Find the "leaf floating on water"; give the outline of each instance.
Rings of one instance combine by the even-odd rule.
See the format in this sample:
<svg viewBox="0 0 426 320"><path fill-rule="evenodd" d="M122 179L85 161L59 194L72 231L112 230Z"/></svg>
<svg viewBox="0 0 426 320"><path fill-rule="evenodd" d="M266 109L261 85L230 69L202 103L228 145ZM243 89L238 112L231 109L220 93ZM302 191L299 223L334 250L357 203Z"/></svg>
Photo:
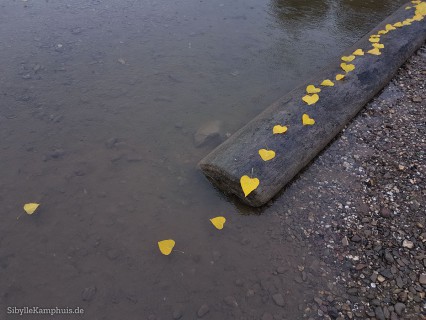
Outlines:
<svg viewBox="0 0 426 320"><path fill-rule="evenodd" d="M175 241L171 239L166 239L168 240L163 240L158 242L158 246L160 250L163 255L169 255L172 251L175 245Z"/></svg>
<svg viewBox="0 0 426 320"><path fill-rule="evenodd" d="M384 45L379 43L375 43L372 45L374 48L383 49L384 47Z"/></svg>
<svg viewBox="0 0 426 320"><path fill-rule="evenodd" d="M315 104L319 99L319 98L318 94L314 94L312 95L305 95L302 99L303 101L309 105Z"/></svg>
<svg viewBox="0 0 426 320"><path fill-rule="evenodd" d="M394 27L398 27L399 28L403 26L402 22L398 22L393 25Z"/></svg>
<svg viewBox="0 0 426 320"><path fill-rule="evenodd" d="M337 74L335 78L336 78L337 81L343 80L345 77L345 75L341 74Z"/></svg>
<svg viewBox="0 0 426 320"><path fill-rule="evenodd" d="M349 56L342 56L341 59L342 61L349 62L353 61L356 57L354 56L356 55L351 55Z"/></svg>
<svg viewBox="0 0 426 320"><path fill-rule="evenodd" d="M358 49L354 51L353 54L353 55L358 56L362 56L364 55L364 51L362 49Z"/></svg>
<svg viewBox="0 0 426 320"><path fill-rule="evenodd" d="M390 24L387 24L385 28L387 32L388 31L396 30L396 28Z"/></svg>
<svg viewBox="0 0 426 320"><path fill-rule="evenodd" d="M211 222L217 229L222 230L226 221L226 218L222 216L220 216L210 219Z"/></svg>
<svg viewBox="0 0 426 320"><path fill-rule="evenodd" d="M274 158L276 154L275 153L273 150L261 149L258 152L263 161L268 161Z"/></svg>
<svg viewBox="0 0 426 320"><path fill-rule="evenodd" d="M253 191L258 187L260 182L258 178L250 178L249 176L245 175L241 177L240 182L241 186L245 196L246 197Z"/></svg>
<svg viewBox="0 0 426 320"><path fill-rule="evenodd" d="M381 55L381 53L379 49L377 48L376 48L369 50L368 53L374 55Z"/></svg>
<svg viewBox="0 0 426 320"><path fill-rule="evenodd" d="M340 65L343 70L348 73L349 72L353 71L355 69L355 65L351 64L341 63L341 65Z"/></svg>
<svg viewBox="0 0 426 320"><path fill-rule="evenodd" d="M281 134L287 132L288 128L287 126L275 125L273 128L273 134Z"/></svg>
<svg viewBox="0 0 426 320"><path fill-rule="evenodd" d="M36 211L40 204L36 203L28 203L26 204L25 204L23 208L25 212L29 215L31 215Z"/></svg>
<svg viewBox="0 0 426 320"><path fill-rule="evenodd" d="M315 124L315 120L312 118L308 116L310 115L306 114L303 114L302 117L302 121L303 125L313 125Z"/></svg>
<svg viewBox="0 0 426 320"><path fill-rule="evenodd" d="M308 85L306 89L307 93L309 94L313 94L321 92L321 89L319 88L317 88L313 85Z"/></svg>
<svg viewBox="0 0 426 320"><path fill-rule="evenodd" d="M334 84L331 80L327 79L325 80L320 84L323 86L334 86Z"/></svg>

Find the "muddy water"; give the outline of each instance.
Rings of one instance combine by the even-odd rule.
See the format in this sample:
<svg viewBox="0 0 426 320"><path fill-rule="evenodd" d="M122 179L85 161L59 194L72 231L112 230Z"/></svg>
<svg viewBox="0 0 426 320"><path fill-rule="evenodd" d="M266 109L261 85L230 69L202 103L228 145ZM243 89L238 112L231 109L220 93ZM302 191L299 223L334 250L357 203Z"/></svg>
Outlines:
<svg viewBox="0 0 426 320"><path fill-rule="evenodd" d="M196 148L192 136L204 123L217 120L223 123L223 137L233 133L276 99L339 54L403 2L399 1L253 1L116 1L84 0L57 1L17 1L0 2L0 155L0 308L6 318L6 306L82 307L87 319L155 319L169 319L182 313L182 319L194 319L200 306L208 304L206 319L259 319L267 312L279 319L298 319L302 317L303 301L310 298L318 280L299 281L299 265L317 265L318 259L309 255L307 244L286 237L278 216L241 207L215 190L196 168L197 162L213 148L212 144ZM156 241L168 238L176 239L175 251L168 258L159 254ZM25 202L38 202L43 205L35 216L20 216ZM212 227L207 219L222 214L228 219L225 229L219 232ZM285 298L283 308L271 296L278 292Z"/></svg>

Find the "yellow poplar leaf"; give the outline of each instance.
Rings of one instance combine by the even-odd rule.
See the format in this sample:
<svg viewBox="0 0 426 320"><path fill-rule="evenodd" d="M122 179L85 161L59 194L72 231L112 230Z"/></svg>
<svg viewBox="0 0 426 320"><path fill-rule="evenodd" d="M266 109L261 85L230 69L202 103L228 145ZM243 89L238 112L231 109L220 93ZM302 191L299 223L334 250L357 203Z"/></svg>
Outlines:
<svg viewBox="0 0 426 320"><path fill-rule="evenodd" d="M287 126L275 125L273 128L273 134L280 134L284 133L288 130Z"/></svg>
<svg viewBox="0 0 426 320"><path fill-rule="evenodd" d="M423 15L416 14L412 19L414 21L419 21L423 20L424 16L423 18Z"/></svg>
<svg viewBox="0 0 426 320"><path fill-rule="evenodd" d="M356 57L353 55L349 55L351 56L342 56L341 59L342 61L349 62L353 61Z"/></svg>
<svg viewBox="0 0 426 320"><path fill-rule="evenodd" d="M354 51L353 54L353 55L358 56L362 56L364 55L364 51L362 49L358 49Z"/></svg>
<svg viewBox="0 0 426 320"><path fill-rule="evenodd" d="M406 8L405 6L405 10L408 10L412 8L411 6L407 6Z"/></svg>
<svg viewBox="0 0 426 320"><path fill-rule="evenodd" d="M426 14L426 2L417 2L419 3L416 7L415 15L416 13L416 15L420 15L425 16Z"/></svg>
<svg viewBox="0 0 426 320"><path fill-rule="evenodd" d="M372 34L374 35L370 35L370 38L380 38L380 35L376 34Z"/></svg>
<svg viewBox="0 0 426 320"><path fill-rule="evenodd" d="M301 99L309 105L315 104L319 99L319 98L318 94L315 94L311 95L306 95Z"/></svg>
<svg viewBox="0 0 426 320"><path fill-rule="evenodd" d="M392 25L395 27L402 27L403 26L402 22L398 22Z"/></svg>
<svg viewBox="0 0 426 320"><path fill-rule="evenodd" d="M327 79L325 80L320 84L323 86L334 86L334 84L331 80Z"/></svg>
<svg viewBox="0 0 426 320"><path fill-rule="evenodd" d="M381 53L379 49L380 48L376 48L369 50L368 53L374 55L381 55Z"/></svg>
<svg viewBox="0 0 426 320"><path fill-rule="evenodd" d="M384 48L384 45L379 43L375 43L371 45L375 48L382 49Z"/></svg>
<svg viewBox="0 0 426 320"><path fill-rule="evenodd" d="M163 240L158 242L158 246L160 250L163 255L169 255L172 251L175 245L175 241L171 239L167 239L169 240Z"/></svg>
<svg viewBox="0 0 426 320"><path fill-rule="evenodd" d="M275 152L273 150L261 149L258 152L263 161L268 161L274 158L275 156Z"/></svg>
<svg viewBox="0 0 426 320"><path fill-rule="evenodd" d="M222 216L220 216L210 219L211 222L217 229L222 230L226 221L226 218Z"/></svg>
<svg viewBox="0 0 426 320"><path fill-rule="evenodd" d="M245 175L241 177L240 182L241 186L245 196L246 197L253 191L258 187L260 182L258 178L250 178L249 176Z"/></svg>
<svg viewBox="0 0 426 320"><path fill-rule="evenodd" d="M355 65L351 64L341 63L341 65L340 65L342 69L346 72L350 72L354 70L355 69Z"/></svg>
<svg viewBox="0 0 426 320"><path fill-rule="evenodd" d="M335 78L336 78L337 81L339 81L345 78L345 75L341 74L337 74Z"/></svg>
<svg viewBox="0 0 426 320"><path fill-rule="evenodd" d="M381 30L378 32L377 33L381 35L384 34L388 33L389 32L385 30Z"/></svg>
<svg viewBox="0 0 426 320"><path fill-rule="evenodd" d="M404 22L403 20L403 24L402 22L403 26L407 26L411 25L411 22L410 22L406 20Z"/></svg>
<svg viewBox="0 0 426 320"><path fill-rule="evenodd" d="M315 120L312 118L310 118L308 114L303 114L302 117L302 121L303 125L311 125L315 124Z"/></svg>
<svg viewBox="0 0 426 320"><path fill-rule="evenodd" d="M317 88L313 85L308 85L306 89L306 90L308 94L313 94L318 93L322 90L319 88Z"/></svg>
<svg viewBox="0 0 426 320"><path fill-rule="evenodd" d="M36 203L28 203L26 204L25 204L23 208L25 212L29 215L31 215L36 211L40 204Z"/></svg>
<svg viewBox="0 0 426 320"><path fill-rule="evenodd" d="M388 31L396 30L396 28L390 24L387 24L385 28L387 32Z"/></svg>
<svg viewBox="0 0 426 320"><path fill-rule="evenodd" d="M380 41L380 38L371 38L371 36L369 40L371 43L375 43Z"/></svg>

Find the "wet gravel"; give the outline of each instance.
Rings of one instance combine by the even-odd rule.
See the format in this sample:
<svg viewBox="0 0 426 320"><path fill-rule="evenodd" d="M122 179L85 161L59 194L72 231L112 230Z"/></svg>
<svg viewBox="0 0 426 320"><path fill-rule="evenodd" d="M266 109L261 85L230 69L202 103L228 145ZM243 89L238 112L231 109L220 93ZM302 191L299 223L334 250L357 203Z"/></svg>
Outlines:
<svg viewBox="0 0 426 320"><path fill-rule="evenodd" d="M284 238L306 241L312 257L321 256L323 279L318 279L319 286L312 299L305 304L304 314L307 319L426 319L426 219L424 206L426 189L425 175L426 125L426 46L423 46L399 71L390 84L374 99L370 102L342 133L281 196L272 207L275 214L281 217ZM285 209L284 215L279 207L281 203Z"/></svg>

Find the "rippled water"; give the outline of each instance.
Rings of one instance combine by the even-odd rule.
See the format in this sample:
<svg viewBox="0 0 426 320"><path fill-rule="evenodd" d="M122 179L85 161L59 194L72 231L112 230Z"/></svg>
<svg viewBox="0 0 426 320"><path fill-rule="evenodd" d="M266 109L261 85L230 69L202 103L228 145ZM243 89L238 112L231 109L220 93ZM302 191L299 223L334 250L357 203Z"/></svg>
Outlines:
<svg viewBox="0 0 426 320"><path fill-rule="evenodd" d="M240 207L215 190L196 168L198 161L211 151L214 145L195 147L192 135L207 122L220 121L223 125L223 137L229 136L270 104L338 55L404 2L400 1L269 0L199 1L90 0L46 1L25 0L0 2L0 151L0 306L5 310L8 305L83 306L89 319L147 318L151 313L168 320L176 309L184 310L184 319L192 319L202 303L210 305L209 319L257 319L266 311L281 310L267 297L253 303L247 300L245 289L259 282L259 274L280 262L290 268L298 263L301 256L300 246L279 241L279 218L264 211L262 216L245 214L261 212ZM293 276L290 270L280 285L289 295L286 313L292 320L300 316L297 302L303 299L306 290L285 278ZM169 257L160 256L156 242L168 238L176 239L176 251ZM25 202L41 202L37 215L18 218ZM222 214L229 219L223 231L214 230L207 219ZM240 302L239 312L223 305L222 298L229 295L237 296ZM81 293L87 287L96 287L96 294L88 301L82 301ZM237 279L244 283L243 290L234 284Z"/></svg>

